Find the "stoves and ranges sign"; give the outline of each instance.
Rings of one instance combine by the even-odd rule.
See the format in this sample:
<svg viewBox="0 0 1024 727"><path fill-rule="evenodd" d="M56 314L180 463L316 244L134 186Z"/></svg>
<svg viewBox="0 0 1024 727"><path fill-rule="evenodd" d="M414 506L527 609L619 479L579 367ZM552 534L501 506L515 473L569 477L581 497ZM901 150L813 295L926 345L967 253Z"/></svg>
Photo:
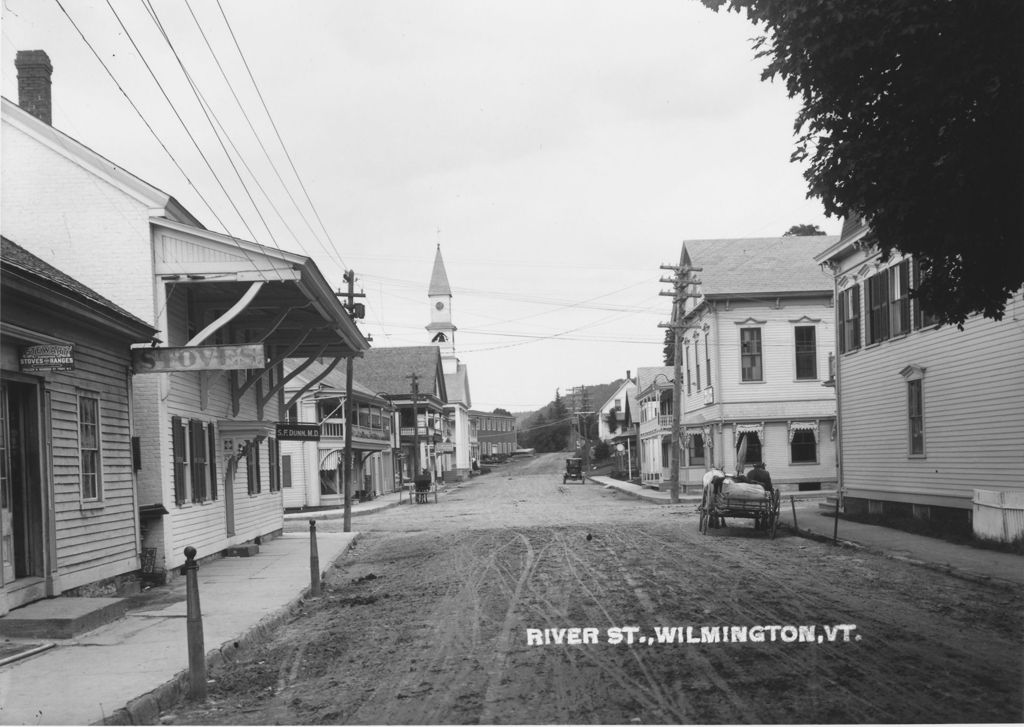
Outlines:
<svg viewBox="0 0 1024 727"><path fill-rule="evenodd" d="M74 346L70 344L45 344L28 346L21 349L19 353L19 367L22 372L65 371L74 371Z"/></svg>

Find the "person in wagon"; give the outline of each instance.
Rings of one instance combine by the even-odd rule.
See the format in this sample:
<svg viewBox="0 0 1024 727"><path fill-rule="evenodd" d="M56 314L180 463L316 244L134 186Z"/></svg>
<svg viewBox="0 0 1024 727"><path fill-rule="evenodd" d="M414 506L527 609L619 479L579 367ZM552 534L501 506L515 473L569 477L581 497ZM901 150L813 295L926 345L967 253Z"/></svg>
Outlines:
<svg viewBox="0 0 1024 727"><path fill-rule="evenodd" d="M761 485L766 492L772 492L773 486L769 472L765 468L765 463L759 462L754 465L752 469L746 473L746 477L749 482L755 482Z"/></svg>

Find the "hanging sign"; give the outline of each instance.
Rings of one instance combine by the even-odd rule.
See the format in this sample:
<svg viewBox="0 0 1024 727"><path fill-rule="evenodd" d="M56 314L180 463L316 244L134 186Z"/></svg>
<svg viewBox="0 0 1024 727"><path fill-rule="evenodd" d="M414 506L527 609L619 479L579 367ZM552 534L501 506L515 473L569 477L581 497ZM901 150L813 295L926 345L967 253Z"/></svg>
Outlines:
<svg viewBox="0 0 1024 727"><path fill-rule="evenodd" d="M205 346L174 348L132 348L132 363L136 374L161 373L176 371L192 371L246 369L260 369L264 367L266 358L263 344Z"/></svg>
<svg viewBox="0 0 1024 727"><path fill-rule="evenodd" d="M72 344L46 344L28 346L20 350L19 367L22 372L57 371L74 371L74 353Z"/></svg>
<svg viewBox="0 0 1024 727"><path fill-rule="evenodd" d="M276 423L276 439L279 441L319 441L321 437L321 429L319 424L311 423Z"/></svg>

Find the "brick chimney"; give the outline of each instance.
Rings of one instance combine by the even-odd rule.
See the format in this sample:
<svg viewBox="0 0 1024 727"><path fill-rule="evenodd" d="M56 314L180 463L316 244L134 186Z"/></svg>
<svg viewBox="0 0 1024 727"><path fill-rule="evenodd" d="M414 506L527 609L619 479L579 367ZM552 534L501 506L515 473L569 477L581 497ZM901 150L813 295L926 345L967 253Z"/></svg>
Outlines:
<svg viewBox="0 0 1024 727"><path fill-rule="evenodd" d="M51 81L52 67L46 53L41 50L17 51L15 63L18 75L19 106L26 111L48 124L52 124Z"/></svg>

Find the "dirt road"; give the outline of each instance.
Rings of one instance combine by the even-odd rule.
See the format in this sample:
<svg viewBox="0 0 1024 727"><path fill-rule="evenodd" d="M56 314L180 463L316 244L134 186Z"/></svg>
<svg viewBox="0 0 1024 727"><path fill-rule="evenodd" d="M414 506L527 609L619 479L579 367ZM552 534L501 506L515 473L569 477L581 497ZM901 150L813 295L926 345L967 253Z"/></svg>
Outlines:
<svg viewBox="0 0 1024 727"><path fill-rule="evenodd" d="M198 708L183 704L164 720L184 724L668 723L877 723L1022 721L1023 592L973 584L908 564L781 534L771 541L747 525L699 535L694 505L654 506L593 485L562 485L560 457L542 456L473 480L428 505L404 506L357 519L360 541L330 574L325 595L284 627L271 642L212 672L211 698Z"/></svg>

